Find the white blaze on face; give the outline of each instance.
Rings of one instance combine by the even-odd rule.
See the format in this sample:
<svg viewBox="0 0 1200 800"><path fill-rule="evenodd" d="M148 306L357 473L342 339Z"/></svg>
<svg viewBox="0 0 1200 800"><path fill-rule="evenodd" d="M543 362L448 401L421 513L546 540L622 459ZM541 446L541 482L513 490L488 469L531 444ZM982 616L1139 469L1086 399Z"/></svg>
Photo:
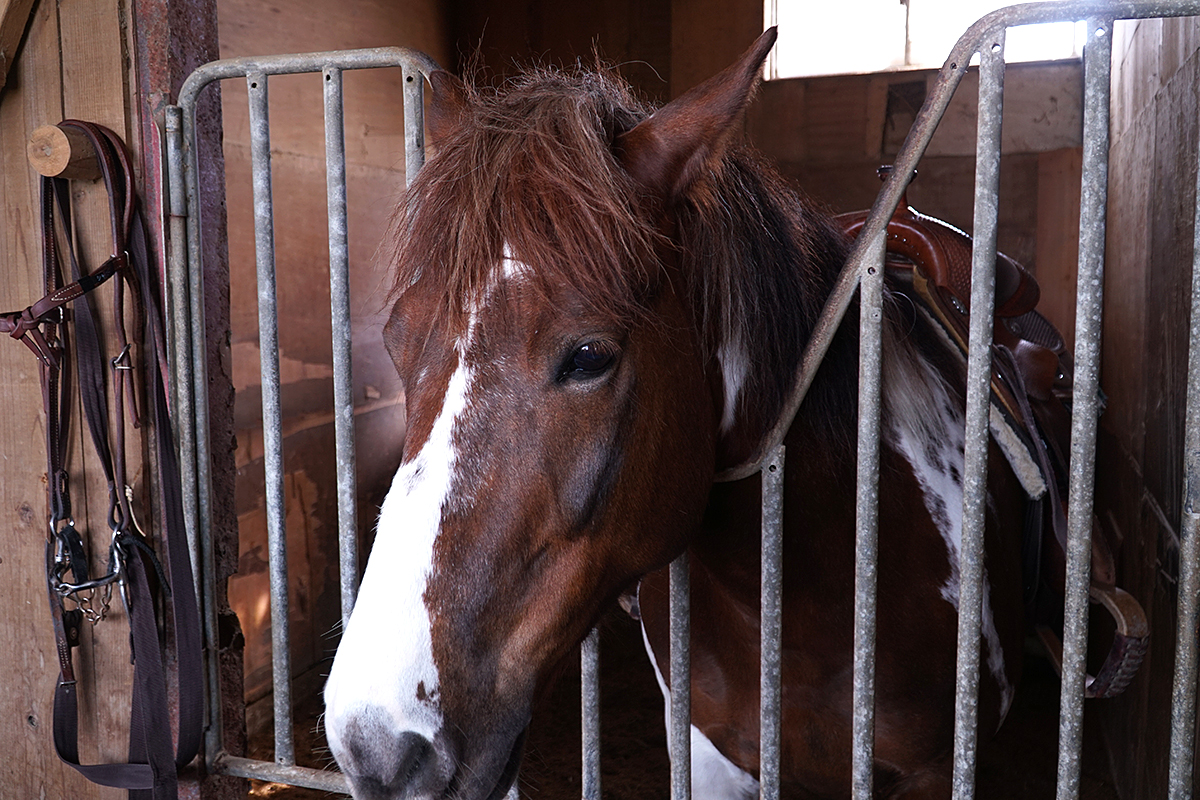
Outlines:
<svg viewBox="0 0 1200 800"><path fill-rule="evenodd" d="M510 244L505 242L503 246L502 259L497 278L497 283L529 276L532 272L527 265L516 258ZM488 291L489 295L493 287L489 287Z"/></svg>
<svg viewBox="0 0 1200 800"><path fill-rule="evenodd" d="M394 731L412 731L432 740L443 724L439 704L439 676L432 652L431 619L423 598L432 568L434 544L455 475L457 454L452 442L455 424L464 411L474 375L464 359L473 333L475 317L473 313L465 337L458 342L458 365L450 379L441 410L423 447L398 470L381 510L376 537L352 615L339 646L325 690L327 731L333 752L339 753L340 734L351 721L362 716L374 717Z"/></svg>

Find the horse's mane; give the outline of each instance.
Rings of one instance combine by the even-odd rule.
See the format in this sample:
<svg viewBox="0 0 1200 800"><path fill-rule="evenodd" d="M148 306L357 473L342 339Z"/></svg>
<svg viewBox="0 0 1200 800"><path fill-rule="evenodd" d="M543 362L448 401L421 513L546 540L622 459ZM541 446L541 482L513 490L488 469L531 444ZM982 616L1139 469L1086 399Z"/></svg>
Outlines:
<svg viewBox="0 0 1200 800"><path fill-rule="evenodd" d="M694 185L679 209L679 236L686 261L683 267L696 308L701 309L705 342L709 348L743 348L750 366L742 396L755 398L746 410L762 416L750 425L769 427L791 390L796 367L847 253L847 243L828 216L788 186L775 169L750 147L735 142L715 167ZM854 418L856 378L851 361L833 359L843 368L849 365L852 373L839 376L831 384L844 390L830 394L831 382L823 379L814 385L805 407L820 412L820 430L838 437L845 432L843 422ZM857 314L849 313L845 330L856 341ZM839 351L848 346L844 335L834 345ZM821 370L828 377L830 364Z"/></svg>
<svg viewBox="0 0 1200 800"><path fill-rule="evenodd" d="M646 292L661 276L645 272L665 243L634 182L613 154L613 140L653 112L612 69L532 69L497 90L467 86L468 100L461 123L438 143L437 151L417 177L393 226L391 262L396 268L396 294L424 278L444 287L448 314L459 315L489 286L505 256L523 263L542 285L569 284L596 310L619 320L632 320L643 309ZM846 254L843 238L824 214L786 185L771 166L745 145L735 142L700 176L676 208L678 260L710 358L724 347L742 348L749 367L743 391L764 418L773 415L790 389L795 365ZM852 409L842 408L834 416L844 419Z"/></svg>

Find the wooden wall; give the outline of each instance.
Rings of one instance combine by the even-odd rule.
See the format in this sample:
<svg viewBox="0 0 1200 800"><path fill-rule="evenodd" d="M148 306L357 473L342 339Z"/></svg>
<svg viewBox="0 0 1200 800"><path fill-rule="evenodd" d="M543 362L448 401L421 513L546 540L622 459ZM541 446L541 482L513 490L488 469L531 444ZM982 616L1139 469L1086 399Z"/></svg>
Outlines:
<svg viewBox="0 0 1200 800"><path fill-rule="evenodd" d="M0 78L0 148L0 191L5 221L0 230L0 261L6 278L0 283L0 309L20 310L42 296L39 182L26 161L25 144L34 128L72 117L97 122L115 130L128 144L147 214L154 253L161 257L163 241L156 120L188 68L211 57L207 0L180 3L169 0L59 0L55 2L0 2ZM0 369L5 389L5 412L0 417L0 448L5 456L0 478L0 605L6 610L0 616L0 724L0 797L121 797L125 793L90 784L58 760L52 745L51 700L58 672L45 583L44 546L46 531L45 425L36 363L23 345L13 342L0 348ZM131 669L129 663L128 620L116 597L107 620L87 628L75 662L79 684L81 756L85 762L122 761L127 757ZM76 526L86 534L93 575L104 574L110 532L106 526L107 490L76 399L70 413L70 447L67 461ZM111 252L106 192L99 182L75 181L70 188L76 215L78 249L85 269L96 268ZM147 470L149 425L136 432L126 419L110 421L126 426L130 475L138 518L159 539ZM107 285L97 291L102 328L111 328L111 290ZM197 771L188 770L181 786L183 796L198 796ZM219 234L221 216L210 213L208 227ZM206 784L205 796L215 797L221 781ZM211 108L200 111L200 126L211 122ZM207 155L201 158L206 169L220 169ZM223 258L209 260L219 273Z"/></svg>
<svg viewBox="0 0 1200 800"><path fill-rule="evenodd" d="M1109 210L1106 257L1102 385L1108 396L1098 468L1098 510L1121 542L1120 556L1122 584L1142 602L1151 620L1151 649L1140 673L1124 696L1104 706L1104 720L1114 775L1126 800L1165 796L1182 495L1183 432L1198 128L1197 111L1200 107L1200 25L1193 18L1118 23L1113 30L1113 90Z"/></svg>
<svg viewBox="0 0 1200 800"><path fill-rule="evenodd" d="M319 74L275 77L269 80L284 439L293 671L299 676L332 656L340 618L327 226L321 79ZM372 536L379 504L398 464L404 433L403 395L380 338L386 315L387 271L374 263L374 252L405 185L401 77L398 70L346 71L344 78L356 440L359 485L358 520L363 553ZM257 310L247 94L244 81L228 81L223 87L224 145L229 232L232 381L236 392L232 418L236 437L236 506L239 541L238 573L229 583L229 602L240 618L245 637L245 696L254 701L271 690L271 651ZM371 0L301 3L287 9L250 0L219 0L221 57L399 45L424 50L443 63L448 59L443 17L434 0L393 3ZM313 688L321 686L321 668L313 670Z"/></svg>
<svg viewBox="0 0 1200 800"><path fill-rule="evenodd" d="M1043 311L1070 337L1074 320L1073 292L1078 230L1082 77L1079 63L1049 65L1012 65L1006 70L998 237L1000 249L1030 267L1043 283ZM870 207L880 187L875 168L893 160L937 73L927 70L880 74L779 80L765 83L748 119L751 138L806 194L838 213ZM969 231L973 224L974 157L978 72L971 71L960 86L932 140L908 194L909 202L918 209Z"/></svg>
<svg viewBox="0 0 1200 800"><path fill-rule="evenodd" d="M462 0L447 4L453 50L446 66L481 82L498 82L524 65L539 64L566 66L579 61L585 65L592 64L594 51L609 63L619 64L621 72L643 96L662 102L669 98L673 89L672 10L671 0L618 0L602 3L549 3L539 0Z"/></svg>
<svg viewBox="0 0 1200 800"><path fill-rule="evenodd" d="M95 788L59 762L53 750L51 702L58 672L45 583L44 544L46 537L45 426L36 360L23 345L8 341L0 350L0 369L5 385L5 411L0 417L0 441L7 456L0 488L0 595L5 612L0 617L0 723L6 757L0 762L0 785L23 796L90 796L119 799L123 793ZM0 230L0 259L5 277L0 283L0 308L17 311L43 296L40 263L39 182L26 160L25 143L34 128L72 116L104 123L129 140L125 76L120 60L122 35L117 4L102 10L93 2L38 3L0 99L0 190L6 218ZM129 679L128 629L124 612L117 608L111 619L84 631L84 642L78 652L81 754L86 761L125 759L128 737L112 733L127 730ZM85 447L79 431L85 430L76 402L71 418L72 442L68 461L77 526L88 533L92 570L103 573L109 535L105 522L107 491L89 445ZM75 184L72 195L79 201L87 264L98 265L110 250L103 186ZM94 36L115 46L88 47ZM136 446L130 451L135 463L140 460Z"/></svg>

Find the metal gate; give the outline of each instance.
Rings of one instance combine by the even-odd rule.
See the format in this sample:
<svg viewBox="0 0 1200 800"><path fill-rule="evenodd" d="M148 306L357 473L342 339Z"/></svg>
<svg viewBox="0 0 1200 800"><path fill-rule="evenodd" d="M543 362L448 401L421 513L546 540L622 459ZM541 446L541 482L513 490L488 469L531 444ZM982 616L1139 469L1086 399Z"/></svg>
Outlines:
<svg viewBox="0 0 1200 800"><path fill-rule="evenodd" d="M189 540L200 585L209 693L206 750L211 771L340 792L349 790L341 774L295 765L292 731L282 457L267 85L269 75L317 72L324 78L337 458L342 618L349 619L357 584L346 235L345 164L341 103L342 70L396 66L403 70L407 177L410 182L423 162L422 74L436 65L420 53L399 48L381 49L216 61L191 74L167 116L171 227L170 280L173 394L184 475ZM973 798L981 624L991 330L997 226L1005 31L1022 24L1086 19L1083 154L1066 596L1058 765L1058 798L1066 800L1079 794L1096 437L1108 158L1111 35L1113 20L1200 15L1200 0L1148 2L1067 2L1018 5L989 14L971 27L955 46L899 154L817 327L785 419L790 422L824 354L822 333L835 331L856 290L860 291L860 379L853 722L853 798L872 795L877 487L879 470L882 298L885 227L955 90L978 53L980 76L965 460L953 786L955 799ZM270 574L276 754L274 763L238 758L222 751L211 523L205 330L199 221L190 209L199 209L194 122L197 94L211 82L236 77L248 82L251 124ZM1200 232L1198 223L1193 267L1177 637L1168 796L1173 800L1191 797L1196 725L1197 604L1200 593ZM761 798L779 797L781 532L784 455L782 445L759 465L763 478ZM673 800L690 798L690 719L688 570L686 553L671 566L671 792ZM583 798L600 798L599 640L594 631L583 645Z"/></svg>

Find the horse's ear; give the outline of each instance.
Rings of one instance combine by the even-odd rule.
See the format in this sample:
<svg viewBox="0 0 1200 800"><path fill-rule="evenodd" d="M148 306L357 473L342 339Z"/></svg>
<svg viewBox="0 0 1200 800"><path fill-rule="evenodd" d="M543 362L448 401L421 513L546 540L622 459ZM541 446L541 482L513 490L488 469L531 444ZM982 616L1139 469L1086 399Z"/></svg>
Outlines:
<svg viewBox="0 0 1200 800"><path fill-rule="evenodd" d="M453 130L461 126L468 109L468 91L462 80L447 71L438 69L427 75L432 88L431 98L426 116L426 124L430 141L435 146L449 136Z"/></svg>
<svg viewBox="0 0 1200 800"><path fill-rule="evenodd" d="M724 148L742 115L757 84L761 65L777 38L776 28L772 27L762 34L740 59L717 75L675 99L617 139L615 149L626 170L642 185L667 201L674 200L684 194L710 161L720 158Z"/></svg>

